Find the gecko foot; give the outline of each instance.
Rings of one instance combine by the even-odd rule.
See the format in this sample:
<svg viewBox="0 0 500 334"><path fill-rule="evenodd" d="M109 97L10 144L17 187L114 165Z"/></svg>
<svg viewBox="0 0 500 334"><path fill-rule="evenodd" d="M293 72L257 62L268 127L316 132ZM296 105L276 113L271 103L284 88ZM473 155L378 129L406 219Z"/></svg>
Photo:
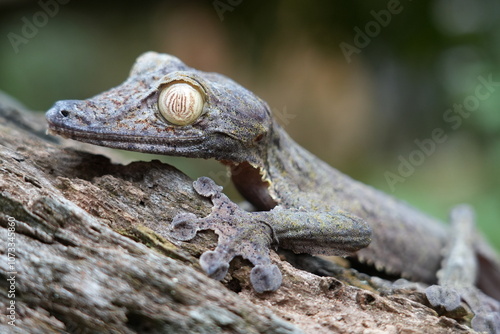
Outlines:
<svg viewBox="0 0 500 334"><path fill-rule="evenodd" d="M213 205L212 212L207 217L199 218L192 214L181 214L176 216L171 223L171 234L174 238L184 241L192 239L199 230L213 229L219 237L218 245L214 250L205 252L200 258L200 264L204 271L211 277L221 281L227 274L230 261L237 255L247 259L255 266L250 273L250 280L256 292L274 291L280 287L282 280L282 276L277 266L271 263L269 252L271 245L276 242L271 226L264 221L262 216L258 213L245 212L222 193L222 187L216 185L214 181L206 177L201 177L193 183L194 189L202 196L211 198Z"/></svg>

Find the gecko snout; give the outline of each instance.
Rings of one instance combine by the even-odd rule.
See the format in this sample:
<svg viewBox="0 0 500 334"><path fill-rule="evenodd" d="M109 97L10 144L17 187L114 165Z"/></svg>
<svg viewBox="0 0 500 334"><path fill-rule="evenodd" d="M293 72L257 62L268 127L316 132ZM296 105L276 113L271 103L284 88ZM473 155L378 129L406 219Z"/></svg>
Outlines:
<svg viewBox="0 0 500 334"><path fill-rule="evenodd" d="M82 102L78 100L65 100L56 102L46 113L46 118L50 128L56 129L57 128L63 128L74 127L80 125L87 124L88 120L87 119L86 113L82 112L80 106Z"/></svg>
<svg viewBox="0 0 500 334"><path fill-rule="evenodd" d="M75 110L76 106L80 101L76 100L62 100L64 101L59 101L54 104L49 110L46 114L47 119L49 122L56 119L60 117L65 118L69 117L71 113Z"/></svg>

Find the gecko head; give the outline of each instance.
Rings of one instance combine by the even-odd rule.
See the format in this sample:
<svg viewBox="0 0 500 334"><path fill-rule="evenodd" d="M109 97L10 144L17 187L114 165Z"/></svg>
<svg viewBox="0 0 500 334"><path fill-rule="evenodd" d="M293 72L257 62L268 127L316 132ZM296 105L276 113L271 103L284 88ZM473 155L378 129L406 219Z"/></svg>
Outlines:
<svg viewBox="0 0 500 334"><path fill-rule="evenodd" d="M46 114L50 133L93 144L115 148L150 153L190 157L213 158L224 161L241 162L246 161L256 166L262 164L261 158L264 153L272 124L272 120L269 108L265 102L249 91L223 75L198 71L187 66L178 59L170 55L148 52L139 57L127 80L119 86L87 100L72 100L58 101Z"/></svg>

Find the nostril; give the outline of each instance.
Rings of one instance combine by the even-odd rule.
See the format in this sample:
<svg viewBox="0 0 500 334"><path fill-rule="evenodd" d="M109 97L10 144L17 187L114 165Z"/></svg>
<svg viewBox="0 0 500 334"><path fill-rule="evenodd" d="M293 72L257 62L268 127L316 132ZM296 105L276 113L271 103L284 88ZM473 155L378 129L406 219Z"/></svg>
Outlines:
<svg viewBox="0 0 500 334"><path fill-rule="evenodd" d="M69 111L65 110L61 110L60 112L63 117L68 117L70 113Z"/></svg>

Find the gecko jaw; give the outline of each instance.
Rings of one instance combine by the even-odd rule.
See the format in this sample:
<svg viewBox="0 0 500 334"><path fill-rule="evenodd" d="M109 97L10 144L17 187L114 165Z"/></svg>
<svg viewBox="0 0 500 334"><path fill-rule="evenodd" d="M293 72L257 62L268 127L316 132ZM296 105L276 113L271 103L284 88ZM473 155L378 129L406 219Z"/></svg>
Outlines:
<svg viewBox="0 0 500 334"><path fill-rule="evenodd" d="M52 135L57 135L65 138L96 145L117 149L137 151L145 153L162 154L167 154L181 156L192 156L200 151L204 141L206 140L206 136L179 136L169 137L137 135L133 134L127 135L122 134L106 133L102 131L88 132L90 131L80 131L77 129L73 129L58 127L54 125L49 120L49 127L47 132Z"/></svg>

